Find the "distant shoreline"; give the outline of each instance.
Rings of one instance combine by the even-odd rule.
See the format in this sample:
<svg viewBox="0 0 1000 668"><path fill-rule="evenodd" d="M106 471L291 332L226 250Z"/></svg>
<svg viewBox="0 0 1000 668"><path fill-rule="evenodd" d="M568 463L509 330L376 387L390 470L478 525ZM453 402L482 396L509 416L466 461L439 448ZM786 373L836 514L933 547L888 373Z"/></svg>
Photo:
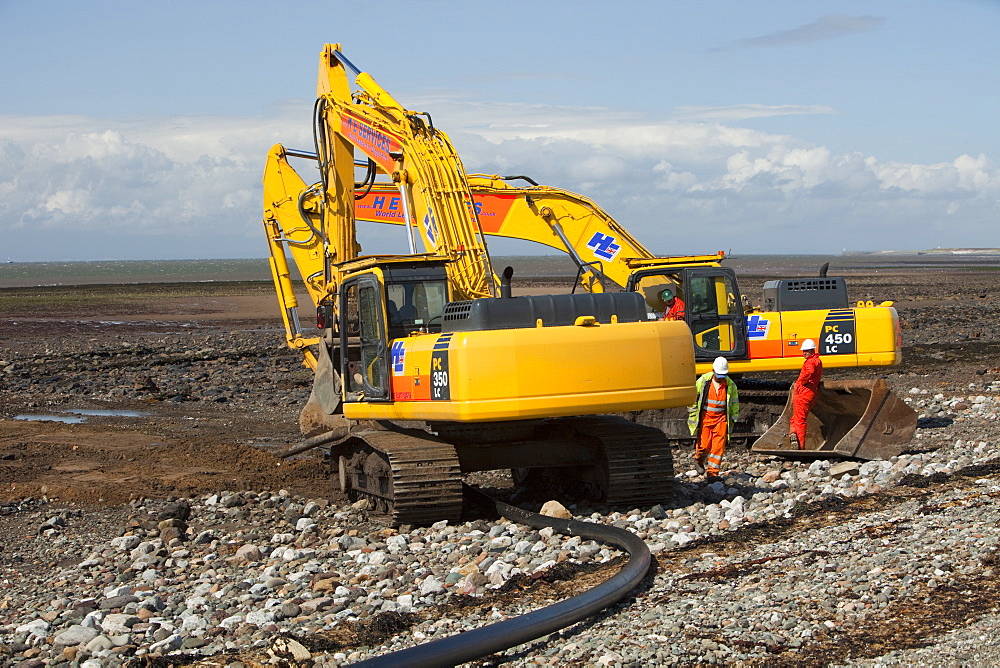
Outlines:
<svg viewBox="0 0 1000 668"><path fill-rule="evenodd" d="M867 256L892 255L903 256L926 255L960 255L991 256L1000 255L1000 248L935 248L937 249L919 250L905 250L859 251L844 251L843 256Z"/></svg>
<svg viewBox="0 0 1000 668"><path fill-rule="evenodd" d="M272 282L268 261L264 258L204 260L148 260L25 262L0 263L0 289L39 287L63 287L106 284L122 286L144 284ZM726 257L724 263L739 275L769 277L813 275L828 262L830 275L849 275L874 271L975 270L1000 271L1000 249L934 249L926 251L845 252L839 255L807 254L733 254ZM552 279L572 281L578 270L567 255L554 254L533 256L492 256L493 271L499 272L509 265L515 269L515 280L535 283ZM293 282L301 284L293 266Z"/></svg>

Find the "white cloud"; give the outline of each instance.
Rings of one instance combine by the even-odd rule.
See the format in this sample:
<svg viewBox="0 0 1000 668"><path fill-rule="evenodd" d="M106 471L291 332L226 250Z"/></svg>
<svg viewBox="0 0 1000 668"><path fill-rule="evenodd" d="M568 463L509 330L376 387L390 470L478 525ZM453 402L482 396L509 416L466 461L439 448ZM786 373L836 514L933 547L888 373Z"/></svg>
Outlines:
<svg viewBox="0 0 1000 668"><path fill-rule="evenodd" d="M590 196L651 247L662 252L699 252L723 245L745 252L834 252L842 249L924 248L938 245L995 246L993 227L1000 213L1000 168L986 156L958 156L953 162L931 165L887 163L859 152L838 154L790 136L772 134L715 122L683 122L674 117L658 122L609 110L588 109L574 115L567 109L555 109L552 116L565 121L547 124L528 122L548 115L538 106L500 105L488 109L459 104L449 108L448 124L466 163L479 171L516 172ZM486 116L502 118L487 129L476 126L475 119ZM804 229L816 229L815 237L795 233ZM600 169L586 169L595 160Z"/></svg>
<svg viewBox="0 0 1000 668"><path fill-rule="evenodd" d="M828 115L837 113L833 108L823 105L778 105L745 104L719 107L708 107L686 106L678 107L672 115L675 120L694 121L715 121L730 122L748 119L794 115Z"/></svg>
<svg viewBox="0 0 1000 668"><path fill-rule="evenodd" d="M435 125L448 130L468 171L527 175L539 181L582 193L597 202L656 252L706 252L725 247L741 252L836 252L841 249L918 248L942 245L995 246L993 227L1000 214L1000 170L990 157L962 155L950 162L928 165L884 162L860 152L837 154L794 137L757 131L719 120L745 118L756 104L689 112L689 118L654 119L611 109L458 102L441 98L417 107L433 109ZM178 253L197 248L199 257L264 254L259 228L261 172L268 147L279 140L291 148L311 148L310 109L306 102L280 107L269 117L132 118L116 121L78 117L0 117L0 231L24 247L59 243L38 241L38 233L88 233L111 254L128 258L139 236L164 240L147 251ZM758 113L829 113L814 107L768 107ZM58 256L85 255L86 248L64 248ZM803 229L816 229L814 237L797 233Z"/></svg>
<svg viewBox="0 0 1000 668"><path fill-rule="evenodd" d="M57 190L42 203L41 210L73 216L86 216L93 207L89 191L82 189Z"/></svg>
<svg viewBox="0 0 1000 668"><path fill-rule="evenodd" d="M284 130L292 145L308 147L308 107L302 124L287 118L234 118L197 117L109 120L78 117L6 117L0 120L0 189L6 204L0 211L0 229L42 230L47 229L135 234L140 233L198 237L209 223L234 230L253 226L258 218L259 182L267 149Z"/></svg>
<svg viewBox="0 0 1000 668"><path fill-rule="evenodd" d="M697 176L689 171L680 171L676 169L668 161L662 161L653 166L654 177L659 174L654 182L655 186L661 189L676 192L682 192L690 190L696 187L698 183Z"/></svg>

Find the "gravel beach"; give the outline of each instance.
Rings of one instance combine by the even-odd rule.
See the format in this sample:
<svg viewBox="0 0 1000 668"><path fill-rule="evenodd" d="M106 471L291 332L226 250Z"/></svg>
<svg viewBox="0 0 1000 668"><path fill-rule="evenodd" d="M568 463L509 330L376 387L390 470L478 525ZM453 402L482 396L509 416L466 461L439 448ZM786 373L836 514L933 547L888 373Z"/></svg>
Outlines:
<svg viewBox="0 0 1000 668"><path fill-rule="evenodd" d="M616 573L625 556L615 548L470 512L460 523L390 529L361 503L352 505L332 491L319 451L282 461L273 452L298 441L297 411L309 393L310 376L284 344L267 296L241 294L237 288L207 306L184 297L160 298L149 312L49 313L23 306L6 310L0 329L0 664L18 666L340 666L506 619L584 591ZM997 599L1000 588L1000 331L1000 275L994 270L896 268L845 276L857 298L896 298L904 327L904 364L892 369L830 372L828 379L883 376L920 416L916 437L900 456L877 462L787 461L730 448L721 481L708 484L691 469L690 450L674 448L679 493L671 504L631 509L567 504L575 518L627 528L646 540L656 561L642 585L618 605L560 632L479 661L473 665L982 666L1000 664ZM504 495L510 482L499 472L473 480Z"/></svg>

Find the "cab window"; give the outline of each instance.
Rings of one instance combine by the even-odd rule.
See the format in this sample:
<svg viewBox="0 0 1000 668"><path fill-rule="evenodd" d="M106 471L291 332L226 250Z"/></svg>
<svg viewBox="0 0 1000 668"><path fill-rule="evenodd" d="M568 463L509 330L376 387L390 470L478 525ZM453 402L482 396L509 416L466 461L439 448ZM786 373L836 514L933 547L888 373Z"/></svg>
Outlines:
<svg viewBox="0 0 1000 668"><path fill-rule="evenodd" d="M447 285L445 281L406 281L393 283L386 286L387 300L386 307L390 339L406 336L412 331L441 332L441 316L447 301Z"/></svg>
<svg viewBox="0 0 1000 668"><path fill-rule="evenodd" d="M662 318L667 307L661 296L664 289L669 289L681 299L685 299L682 285L678 276L673 274L650 274L642 277L634 289L642 295L644 299L648 318L653 319Z"/></svg>
<svg viewBox="0 0 1000 668"><path fill-rule="evenodd" d="M688 289L689 301L687 306L690 323L697 347L714 352L728 352L734 350L737 344L737 339L734 335L734 325L740 314L740 305L737 296L737 289L731 278L726 275L693 276L689 282Z"/></svg>
<svg viewBox="0 0 1000 668"><path fill-rule="evenodd" d="M387 397L386 343L383 332L381 294L379 284L370 276L345 284L342 305L344 315L342 340L345 344L344 372L348 390L349 401L362 396L369 400Z"/></svg>
<svg viewBox="0 0 1000 668"><path fill-rule="evenodd" d="M362 365L369 394L375 397L380 396L384 393L384 375L383 364L385 343L382 339L380 320L380 302L378 292L374 286L362 286L359 295L359 313L360 311Z"/></svg>

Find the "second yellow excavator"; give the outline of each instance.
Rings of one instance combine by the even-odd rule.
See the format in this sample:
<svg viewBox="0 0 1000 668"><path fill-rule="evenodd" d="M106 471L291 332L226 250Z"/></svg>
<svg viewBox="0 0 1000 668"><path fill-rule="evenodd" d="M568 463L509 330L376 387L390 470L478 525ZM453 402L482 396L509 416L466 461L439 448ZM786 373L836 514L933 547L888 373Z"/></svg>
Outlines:
<svg viewBox="0 0 1000 668"><path fill-rule="evenodd" d="M826 369L896 365L901 359L901 333L898 315L891 302L850 304L845 278L822 275L769 281L763 287L763 309L751 308L743 299L734 270L721 265L725 254L657 257L592 200L570 191L538 184L527 177L474 174L468 177L475 207L486 235L533 241L569 254L578 267L578 283L590 293L604 293L609 285L642 295L648 318L655 319L665 315L664 291L681 298L685 306L684 319L692 330L698 373L708 372L715 357L725 356L734 375L797 370L803 362L799 344L808 338L816 341ZM814 411L822 438L809 440L809 455L877 458L897 454L915 431L916 415L882 386L875 392L870 381L839 381ZM357 220L401 225L396 198L380 182L368 183L356 203ZM789 455L781 446L784 416L780 412L770 416L780 423L754 449L760 453ZM847 449L841 442L845 422L864 437ZM771 427L771 421L744 427L746 437L755 437ZM674 426L660 425L677 436L683 428L682 418ZM531 185L514 187L511 180L525 180Z"/></svg>
<svg viewBox="0 0 1000 668"><path fill-rule="evenodd" d="M826 368L896 365L901 360L901 335L898 316L891 302L850 304L845 278L821 276L787 279L765 283L763 310L746 307L734 271L722 265L724 254L657 257L596 203L581 195L550 186L513 187L506 181L528 177L502 177L472 174L468 182L486 235L537 242L569 254L580 269L580 284L591 293L605 293L608 283L642 294L649 319L661 316L667 308L661 296L665 288L682 298L686 306L685 319L693 333L699 373L708 372L715 357L726 357L734 374L794 370L801 366L800 342L806 339L816 340ZM402 224L394 196L381 184L372 184L356 202L357 220Z"/></svg>

